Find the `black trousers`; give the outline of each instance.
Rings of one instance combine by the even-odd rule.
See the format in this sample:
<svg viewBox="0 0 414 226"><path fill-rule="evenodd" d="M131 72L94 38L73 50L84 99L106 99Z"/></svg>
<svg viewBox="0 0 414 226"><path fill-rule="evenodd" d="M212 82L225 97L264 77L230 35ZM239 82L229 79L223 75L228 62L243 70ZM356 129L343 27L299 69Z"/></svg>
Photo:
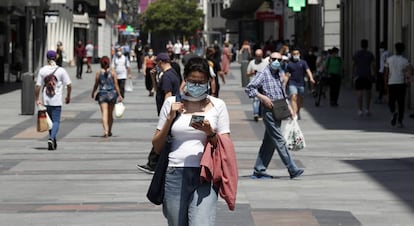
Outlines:
<svg viewBox="0 0 414 226"><path fill-rule="evenodd" d="M394 85L389 85L388 89L389 93L388 92L389 98L389 103L388 103L390 111L392 114L396 113L396 104L398 104L398 122L401 124L404 116L405 106L406 87L408 87L404 84L392 84Z"/></svg>
<svg viewBox="0 0 414 226"><path fill-rule="evenodd" d="M330 99L330 103L333 104L337 104L339 96L341 84L341 79L340 75L335 75L331 74L329 80L329 85Z"/></svg>

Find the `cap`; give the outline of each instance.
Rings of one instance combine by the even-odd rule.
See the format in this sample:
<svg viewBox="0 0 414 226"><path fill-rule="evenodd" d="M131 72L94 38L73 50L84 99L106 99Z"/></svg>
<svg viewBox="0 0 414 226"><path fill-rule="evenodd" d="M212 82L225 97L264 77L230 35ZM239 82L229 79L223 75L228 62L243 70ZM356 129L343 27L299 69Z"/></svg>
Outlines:
<svg viewBox="0 0 414 226"><path fill-rule="evenodd" d="M159 53L156 58L157 61L161 61L170 62L170 58L168 54L164 52L163 53Z"/></svg>
<svg viewBox="0 0 414 226"><path fill-rule="evenodd" d="M56 60L54 59L56 59L56 55L57 55L55 51L53 50L49 50L47 53L47 59L51 60L50 59Z"/></svg>

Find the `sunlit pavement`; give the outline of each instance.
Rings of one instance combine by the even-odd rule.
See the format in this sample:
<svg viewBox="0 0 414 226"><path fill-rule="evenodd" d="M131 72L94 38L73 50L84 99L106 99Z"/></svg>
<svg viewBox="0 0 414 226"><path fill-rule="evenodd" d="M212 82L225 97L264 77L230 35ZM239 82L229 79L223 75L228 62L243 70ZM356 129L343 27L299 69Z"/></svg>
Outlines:
<svg viewBox="0 0 414 226"><path fill-rule="evenodd" d="M230 212L224 201L219 197L216 226L240 226L351 225L385 225L414 225L414 120L406 117L405 128L392 128L389 122L390 115L385 104L372 104L372 116L359 117L356 110L355 97L349 88L344 88L340 95L339 108L329 107L327 100L323 100L320 107L316 107L310 94L305 96L305 105L299 123L305 135L307 146L305 150L292 154L298 165L305 168L305 173L297 179L291 180L276 152L267 172L276 177L269 180L255 180L250 177L264 130L262 122L253 121L251 101L244 93L241 83L240 65L232 62L230 75L221 87L220 97L226 101L231 120L232 137L236 147L239 170L239 181L236 211ZM125 104L127 108L122 119L115 119L112 138L103 138L99 107L91 98L94 74L83 74L83 80L75 79L75 67L69 67L69 72L73 81L72 103L63 107L62 120L58 140L58 150L47 151L47 133L36 133L36 115L21 115L21 91L17 90L0 95L0 205L0 225L14 226L99 225L111 226L128 225L166 226L161 207L152 205L145 196L151 175L140 172L135 168L137 163L144 164L151 145L151 140L157 121L154 97L149 97L144 84L144 78L134 67L134 91L126 93ZM92 66L96 70L100 67L96 64Z"/></svg>

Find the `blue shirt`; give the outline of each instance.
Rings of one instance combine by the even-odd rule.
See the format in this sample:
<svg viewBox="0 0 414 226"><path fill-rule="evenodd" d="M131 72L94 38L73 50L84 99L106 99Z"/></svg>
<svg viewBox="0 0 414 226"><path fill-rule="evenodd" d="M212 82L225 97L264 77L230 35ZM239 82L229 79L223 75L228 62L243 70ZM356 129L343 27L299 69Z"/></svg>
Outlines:
<svg viewBox="0 0 414 226"><path fill-rule="evenodd" d="M306 74L306 70L310 68L309 67L305 60L300 59L299 61L290 61L288 64L286 71L290 73L289 81L289 85L300 86L304 86L305 84L304 77L305 79Z"/></svg>
<svg viewBox="0 0 414 226"><path fill-rule="evenodd" d="M251 98L255 97L259 93L260 93L268 97L273 101L281 99L285 99L285 92L283 88L283 84L282 79L283 71L279 71L275 73L271 73L270 66L268 66L262 71L257 73L246 87L245 90L246 94Z"/></svg>

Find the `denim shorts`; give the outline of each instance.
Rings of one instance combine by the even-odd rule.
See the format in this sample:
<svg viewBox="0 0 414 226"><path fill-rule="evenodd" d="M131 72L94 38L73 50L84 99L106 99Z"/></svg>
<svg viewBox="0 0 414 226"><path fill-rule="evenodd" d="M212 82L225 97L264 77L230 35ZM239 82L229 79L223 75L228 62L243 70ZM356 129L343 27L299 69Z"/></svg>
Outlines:
<svg viewBox="0 0 414 226"><path fill-rule="evenodd" d="M288 87L289 95L298 95L303 96L304 94L304 90L305 90L304 86L289 85Z"/></svg>

